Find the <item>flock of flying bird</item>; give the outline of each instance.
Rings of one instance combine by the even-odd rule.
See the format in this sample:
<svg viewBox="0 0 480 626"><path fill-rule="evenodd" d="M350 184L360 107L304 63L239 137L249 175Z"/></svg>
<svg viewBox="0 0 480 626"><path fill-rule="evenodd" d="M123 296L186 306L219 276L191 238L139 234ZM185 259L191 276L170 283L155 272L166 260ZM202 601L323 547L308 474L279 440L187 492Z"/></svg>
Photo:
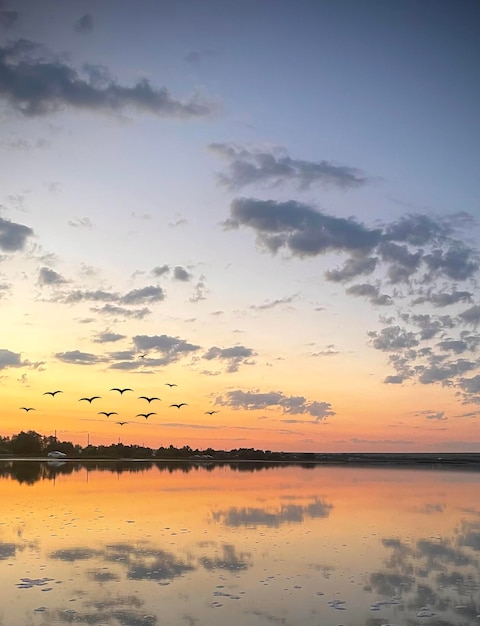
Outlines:
<svg viewBox="0 0 480 626"><path fill-rule="evenodd" d="M96 395L89 397L83 397L78 400L81 401L87 401L90 405L94 400L102 398L100 396ZM156 396L151 397L147 396L139 396L139 399L143 399L150 403L155 400L159 401L162 399ZM110 391L117 391L122 395L128 391L133 392L133 389L129 388L111 388ZM112 415L118 415L118 412L114 411L99 411L98 415L104 415L108 418ZM155 412L150 412L146 413L138 413L135 417L143 417L147 420L150 416L158 414ZM54 397L58 394L64 392L61 390L56 390L54 391L47 391L42 394L45 395L50 395ZM189 406L184 402L179 403L173 403L169 406L179 409L184 406ZM35 410L34 407L21 406L20 410L27 412ZM214 410L209 410L204 412L205 414L212 415L220 411ZM115 423L122 426L129 423L128 421L116 421ZM174 383L165 383L169 388L178 386Z"/></svg>

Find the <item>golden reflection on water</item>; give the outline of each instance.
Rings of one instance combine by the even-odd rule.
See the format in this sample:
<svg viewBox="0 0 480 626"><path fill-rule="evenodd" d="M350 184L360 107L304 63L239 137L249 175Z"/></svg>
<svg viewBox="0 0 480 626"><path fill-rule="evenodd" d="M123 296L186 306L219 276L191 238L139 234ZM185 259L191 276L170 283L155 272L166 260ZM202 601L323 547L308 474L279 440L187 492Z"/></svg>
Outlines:
<svg viewBox="0 0 480 626"><path fill-rule="evenodd" d="M0 626L63 624L155 625L306 625L345 624L368 626L426 624L434 626L480 624L480 474L439 470L347 468L343 467L266 467L252 471L233 469L227 466L193 467L183 464L145 466L138 463L49 466L45 464L0 462L0 581L1 587Z"/></svg>

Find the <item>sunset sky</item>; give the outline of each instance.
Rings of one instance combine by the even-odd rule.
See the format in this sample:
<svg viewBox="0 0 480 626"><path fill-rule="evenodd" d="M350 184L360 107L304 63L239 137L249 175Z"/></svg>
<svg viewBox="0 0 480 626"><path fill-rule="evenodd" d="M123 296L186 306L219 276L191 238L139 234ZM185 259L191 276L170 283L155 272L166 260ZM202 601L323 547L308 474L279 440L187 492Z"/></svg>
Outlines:
<svg viewBox="0 0 480 626"><path fill-rule="evenodd" d="M480 262L480 5L477 0L316 0L0 0L0 178L0 435L31 429L85 445L115 442L225 449L248 447L292 451L480 451L480 303L478 289ZM113 387L133 389L120 395ZM90 403L79 398L101 396ZM62 390L54 398L44 392Z"/></svg>

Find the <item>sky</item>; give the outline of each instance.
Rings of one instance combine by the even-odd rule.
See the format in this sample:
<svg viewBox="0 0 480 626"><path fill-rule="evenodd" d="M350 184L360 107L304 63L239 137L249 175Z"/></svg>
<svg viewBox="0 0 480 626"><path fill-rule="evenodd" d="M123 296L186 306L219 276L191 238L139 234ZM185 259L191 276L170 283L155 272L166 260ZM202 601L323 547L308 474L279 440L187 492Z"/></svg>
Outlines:
<svg viewBox="0 0 480 626"><path fill-rule="evenodd" d="M29 429L84 445L117 443L225 449L250 448L290 451L480 452L480 305L478 287L480 264L480 75L480 4L475 0L386 2L379 0L138 0L1 0L0 5L0 311L0 434L5 436Z"/></svg>

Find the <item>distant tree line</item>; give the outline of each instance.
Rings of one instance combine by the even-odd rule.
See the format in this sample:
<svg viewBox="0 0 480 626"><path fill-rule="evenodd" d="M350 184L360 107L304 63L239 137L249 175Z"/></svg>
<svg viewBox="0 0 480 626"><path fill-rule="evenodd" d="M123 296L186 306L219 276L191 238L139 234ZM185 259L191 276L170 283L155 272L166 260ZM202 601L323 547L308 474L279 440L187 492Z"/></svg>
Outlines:
<svg viewBox="0 0 480 626"><path fill-rule="evenodd" d="M210 447L203 449L194 449L187 445L180 448L171 445L167 447L162 446L156 449L135 444L126 445L121 443L94 446L90 444L84 447L69 441L61 441L53 436L43 436L35 431L30 430L21 432L10 437L0 436L0 456L23 456L27 457L46 456L49 452L58 451L65 453L68 458L89 459L93 458L114 459L132 459L199 460L206 461L210 460L241 461L281 462L294 460L299 461L314 461L316 456L312 453L295 454L293 459L292 453L276 452L251 448L241 448L228 451L222 450L216 450Z"/></svg>

